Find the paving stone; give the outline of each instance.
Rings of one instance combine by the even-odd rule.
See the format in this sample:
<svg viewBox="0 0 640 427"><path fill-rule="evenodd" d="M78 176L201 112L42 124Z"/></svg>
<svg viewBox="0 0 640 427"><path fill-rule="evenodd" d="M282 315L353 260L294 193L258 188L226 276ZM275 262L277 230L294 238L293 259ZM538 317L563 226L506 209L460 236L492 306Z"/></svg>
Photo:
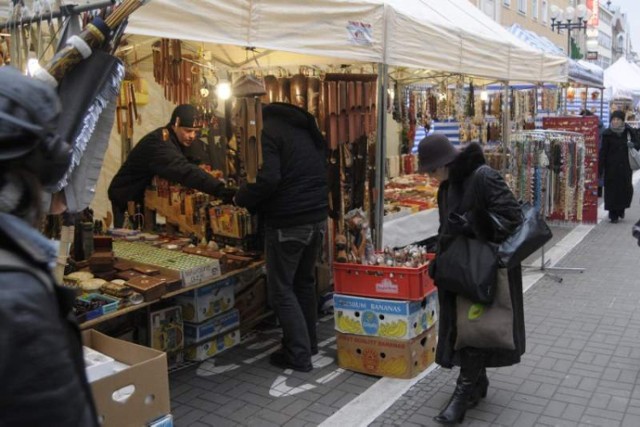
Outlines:
<svg viewBox="0 0 640 427"><path fill-rule="evenodd" d="M595 408L586 408L584 415L587 416L592 416L600 418L605 418L610 420L621 421L624 416L624 411L617 411L607 410Z"/></svg>
<svg viewBox="0 0 640 427"><path fill-rule="evenodd" d="M292 417L296 415L307 408L312 402L306 400L300 399L295 399L291 404L281 410L281 412Z"/></svg>
<svg viewBox="0 0 640 427"><path fill-rule="evenodd" d="M240 424L232 420L225 418L214 413L210 413L200 419L200 422L204 423L207 425L214 427L235 427L240 425ZM180 427L177 424L176 427Z"/></svg>
<svg viewBox="0 0 640 427"><path fill-rule="evenodd" d="M585 410L585 406L580 405L571 403L570 402L560 418L567 419L573 421L579 421L581 418Z"/></svg>
<svg viewBox="0 0 640 427"><path fill-rule="evenodd" d="M269 422L273 423L277 425L283 425L290 421L292 417L283 413L271 410L272 409L264 408L254 414L255 419L265 420Z"/></svg>
<svg viewBox="0 0 640 427"><path fill-rule="evenodd" d="M194 409L181 417L175 418L175 422L177 426L187 425L200 420L207 415L207 412L199 409Z"/></svg>
<svg viewBox="0 0 640 427"><path fill-rule="evenodd" d="M624 427L635 427L640 426L640 414L626 414L624 418L623 419L621 426Z"/></svg>

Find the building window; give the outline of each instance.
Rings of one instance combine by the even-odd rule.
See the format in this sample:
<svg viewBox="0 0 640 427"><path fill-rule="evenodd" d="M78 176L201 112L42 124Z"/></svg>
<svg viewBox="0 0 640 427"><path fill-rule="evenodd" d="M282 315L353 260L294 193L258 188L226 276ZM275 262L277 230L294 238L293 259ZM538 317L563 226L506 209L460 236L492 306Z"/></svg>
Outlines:
<svg viewBox="0 0 640 427"><path fill-rule="evenodd" d="M527 0L518 0L518 12L522 13L526 15L527 11Z"/></svg>
<svg viewBox="0 0 640 427"><path fill-rule="evenodd" d="M549 8L548 1L546 0L542 0L542 22L545 24L549 23L548 22L549 12Z"/></svg>
<svg viewBox="0 0 640 427"><path fill-rule="evenodd" d="M538 20L539 13L538 6L538 0L532 0L532 17L534 20Z"/></svg>

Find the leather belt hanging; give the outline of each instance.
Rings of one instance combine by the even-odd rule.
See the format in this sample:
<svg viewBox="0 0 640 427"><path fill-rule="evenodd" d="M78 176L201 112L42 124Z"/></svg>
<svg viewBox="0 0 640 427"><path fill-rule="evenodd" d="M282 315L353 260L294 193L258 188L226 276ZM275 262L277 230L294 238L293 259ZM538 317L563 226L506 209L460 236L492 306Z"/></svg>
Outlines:
<svg viewBox="0 0 640 427"><path fill-rule="evenodd" d="M236 98L236 102L233 115L234 116L236 139L241 162L248 183L255 183L258 172L263 163L261 140L262 124L262 106L261 97L267 94L263 82L252 76L245 75L239 78L233 85L233 93Z"/></svg>

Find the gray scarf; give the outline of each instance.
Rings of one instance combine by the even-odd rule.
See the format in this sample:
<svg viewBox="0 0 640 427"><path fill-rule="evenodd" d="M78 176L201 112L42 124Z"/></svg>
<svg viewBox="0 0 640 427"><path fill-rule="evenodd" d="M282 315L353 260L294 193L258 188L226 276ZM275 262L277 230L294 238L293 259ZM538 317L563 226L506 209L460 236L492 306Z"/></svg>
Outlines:
<svg viewBox="0 0 640 427"><path fill-rule="evenodd" d="M625 123L621 123L623 124L619 126L616 126L610 125L610 129L618 136L621 136L622 134L625 130Z"/></svg>

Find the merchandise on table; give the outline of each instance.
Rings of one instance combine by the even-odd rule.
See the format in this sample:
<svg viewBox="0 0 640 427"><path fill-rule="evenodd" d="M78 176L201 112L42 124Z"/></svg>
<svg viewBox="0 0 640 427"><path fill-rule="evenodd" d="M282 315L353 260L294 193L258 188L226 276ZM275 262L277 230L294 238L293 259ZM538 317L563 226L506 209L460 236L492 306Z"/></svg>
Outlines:
<svg viewBox="0 0 640 427"><path fill-rule="evenodd" d="M130 261L135 261L139 263L156 266L179 272L181 278L185 287L209 281L221 275L220 264L219 260L155 247L142 243L136 242L114 241L114 250L117 257Z"/></svg>
<svg viewBox="0 0 640 427"><path fill-rule="evenodd" d="M384 192L385 208L385 216L404 210L411 212L415 212L437 207L437 193L438 185L437 181L425 175L417 174L412 175L404 175L390 180L385 186Z"/></svg>

